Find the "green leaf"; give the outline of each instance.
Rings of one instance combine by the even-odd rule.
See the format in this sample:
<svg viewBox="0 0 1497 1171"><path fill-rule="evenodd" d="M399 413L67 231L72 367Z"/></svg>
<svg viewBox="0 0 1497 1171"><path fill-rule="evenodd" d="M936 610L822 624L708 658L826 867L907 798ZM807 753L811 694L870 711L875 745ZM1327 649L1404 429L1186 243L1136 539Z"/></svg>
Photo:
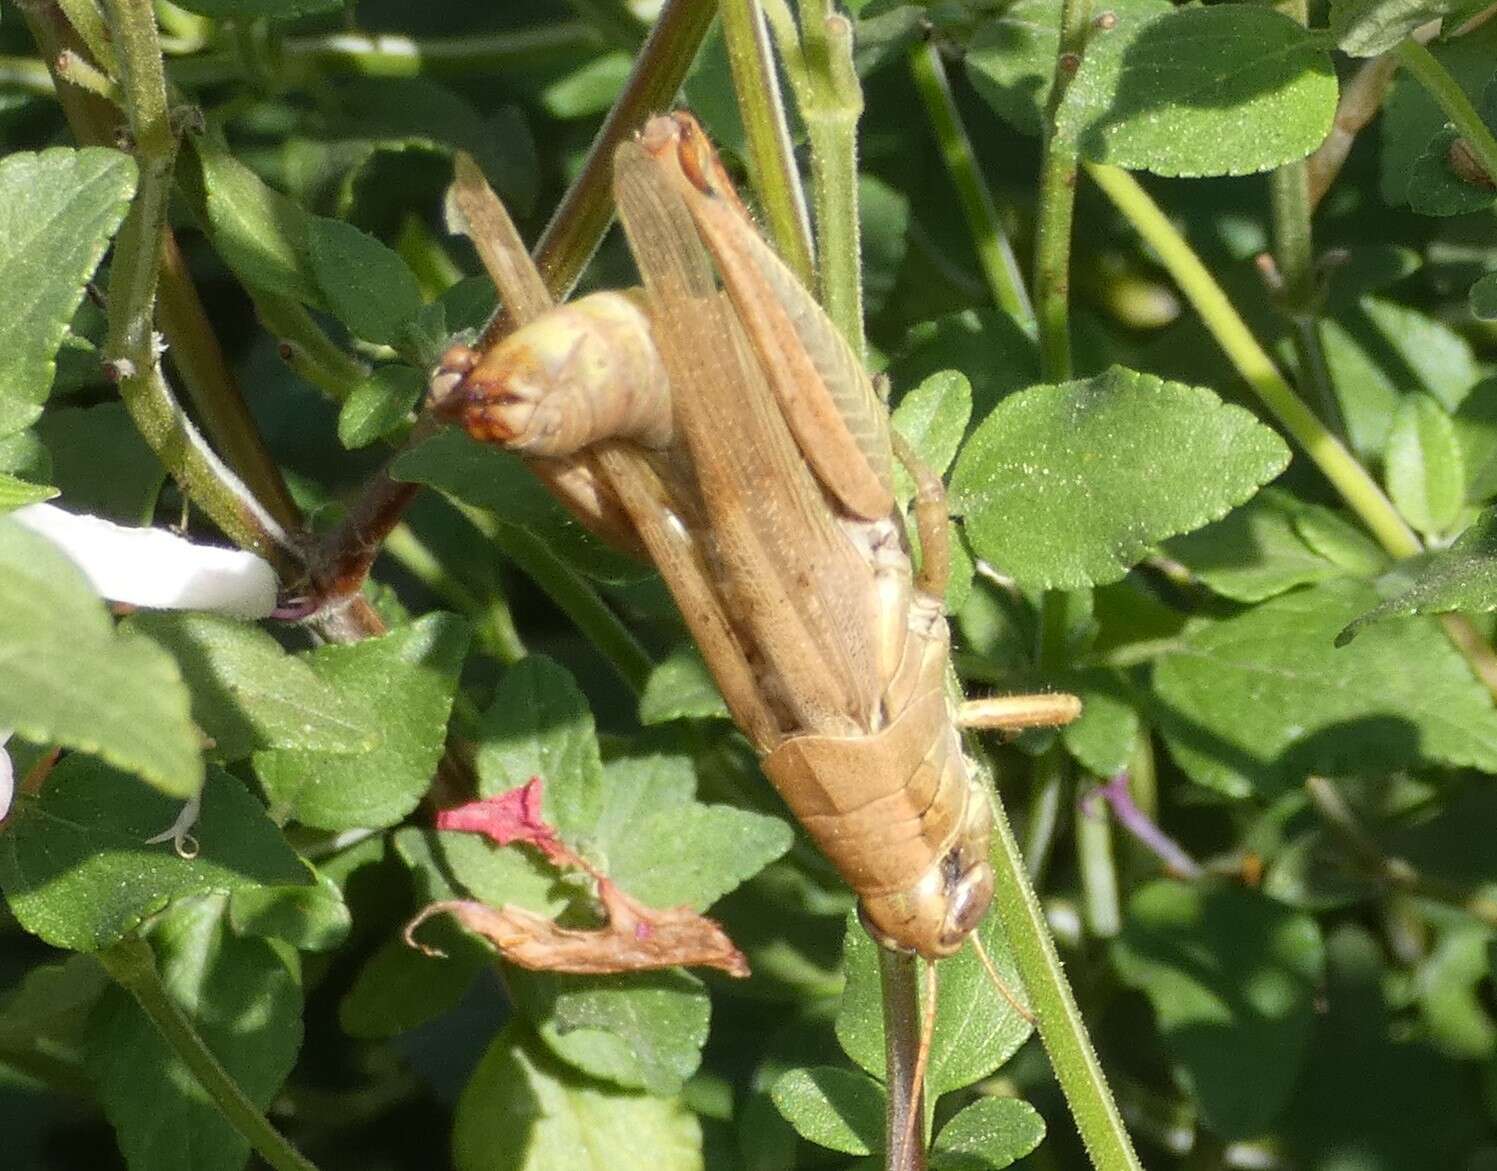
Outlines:
<svg viewBox="0 0 1497 1171"><path fill-rule="evenodd" d="M910 214L909 198L905 193L866 173L858 175L858 201L860 228L862 285L865 310L870 317L877 314L895 289L909 244Z"/></svg>
<svg viewBox="0 0 1497 1171"><path fill-rule="evenodd" d="M331 311L357 338L395 347L403 343L405 327L423 308L420 286L404 260L390 248L347 222L321 217L311 217L306 228L309 265Z"/></svg>
<svg viewBox="0 0 1497 1171"><path fill-rule="evenodd" d="M676 1094L700 1066L702 1047L707 1038L710 1002L702 982L681 971L623 973L598 977L561 977L509 968L505 976L518 1010L532 1022L549 1050L580 1072L626 1089L642 1089L660 1097Z"/></svg>
<svg viewBox="0 0 1497 1171"><path fill-rule="evenodd" d="M1426 395L1413 395L1401 402L1390 431L1385 454L1385 478L1392 501L1412 527L1427 535L1444 533L1459 517L1465 494L1465 472L1453 422L1439 404Z"/></svg>
<svg viewBox="0 0 1497 1171"><path fill-rule="evenodd" d="M166 475L163 465L142 438L121 402L109 402L86 408L49 409L35 428L52 459L52 481L59 487L71 511L100 515L123 523L136 524L149 515Z"/></svg>
<svg viewBox="0 0 1497 1171"><path fill-rule="evenodd" d="M551 117L560 120L584 118L603 113L610 107L628 77L632 63L628 53L611 52L596 57L547 85L539 95L542 106Z"/></svg>
<svg viewBox="0 0 1497 1171"><path fill-rule="evenodd" d="M307 258L310 216L301 206L267 185L257 174L231 155L221 142L208 136L188 137L179 156L178 185L218 253L244 284L253 290L276 294L319 308L323 306L322 292Z"/></svg>
<svg viewBox="0 0 1497 1171"><path fill-rule="evenodd" d="M1296 528L1297 516L1310 508L1283 490L1269 487L1221 520L1189 534L1171 539L1164 546L1166 553L1186 567L1216 593L1236 601L1255 603L1298 586L1341 576L1344 569L1315 551Z"/></svg>
<svg viewBox="0 0 1497 1171"><path fill-rule="evenodd" d="M938 372L929 376L901 399L892 416L892 425L905 439L926 467L937 476L943 476L955 457L971 416L972 390L966 376L955 370ZM902 464L895 461L895 489L898 500L909 501L915 493L915 482Z"/></svg>
<svg viewBox="0 0 1497 1171"><path fill-rule="evenodd" d="M412 410L420 401L425 390L426 380L418 370L408 366L391 364L379 367L368 378L353 389L339 411L337 429L340 442L348 449L362 448L381 439L406 423Z"/></svg>
<svg viewBox="0 0 1497 1171"><path fill-rule="evenodd" d="M1354 576L1375 577L1388 567L1389 556L1364 529L1354 524L1341 514L1319 505L1303 504L1292 520L1296 531L1312 550Z"/></svg>
<svg viewBox="0 0 1497 1171"><path fill-rule="evenodd" d="M1156 542L1219 518L1284 469L1290 456L1284 442L1241 407L1225 404L1209 391L1115 367L1092 379L1038 387L1010 396L979 426L958 457L952 481L953 511L962 513L973 551L1028 588L1070 589L1118 580Z"/></svg>
<svg viewBox="0 0 1497 1171"><path fill-rule="evenodd" d="M1371 57L1387 52L1422 24L1459 9L1465 0L1332 0L1330 7L1330 31L1340 49L1352 57Z"/></svg>
<svg viewBox="0 0 1497 1171"><path fill-rule="evenodd" d="M299 748L334 753L368 752L382 739L373 711L355 704L317 674L308 655L289 655L271 635L253 625L212 614L141 612L123 621L121 630L154 642L176 660L191 693L193 720L213 742L209 756L222 762L241 759L260 749Z"/></svg>
<svg viewBox="0 0 1497 1171"><path fill-rule="evenodd" d="M1045 108L1049 101L1059 48L1060 6L1052 0L1017 0L977 27L964 55L967 73L974 89L1000 117L1025 134L1041 135ZM1103 35L1094 36L1087 53L1097 50L1115 56L1147 22L1172 10L1168 0L1110 0L1106 8L1115 14L1118 23Z"/></svg>
<svg viewBox="0 0 1497 1171"><path fill-rule="evenodd" d="M1044 1118L1026 1102L1018 1098L979 1098L954 1116L942 1128L934 1143L930 1163L931 1171L1000 1171L1036 1149L1045 1136Z"/></svg>
<svg viewBox="0 0 1497 1171"><path fill-rule="evenodd" d="M1336 646L1344 646L1368 625L1396 618L1458 611L1476 614L1497 610L1497 506L1486 510L1448 549L1427 556L1413 575L1411 584L1406 590L1374 607L1351 622L1336 636Z"/></svg>
<svg viewBox="0 0 1497 1171"><path fill-rule="evenodd" d="M927 1075L927 1092L932 1098L980 1080L1005 1064L1034 1030L992 982L970 945L940 964L937 1017ZM845 1052L871 1075L883 1079L885 1066L884 1038L876 946L853 915L849 916L844 953L847 982L836 1021L836 1034ZM1010 993L1022 999L1021 984L996 913L990 912L977 932Z"/></svg>
<svg viewBox="0 0 1497 1171"><path fill-rule="evenodd" d="M11 511L17 508L51 499L59 495L59 490L55 487L27 482L0 471L0 514Z"/></svg>
<svg viewBox="0 0 1497 1171"><path fill-rule="evenodd" d="M638 562L611 549L583 529L539 483L516 455L474 441L458 428L449 428L420 446L399 455L390 469L393 478L426 484L464 504L483 509L501 523L521 528L540 538L551 551L581 571L599 579L618 582L639 580L645 573Z"/></svg>
<svg viewBox="0 0 1497 1171"><path fill-rule="evenodd" d="M650 726L679 719L729 718L729 714L725 703L700 653L693 644L681 644L652 669L640 699L639 718L643 725Z"/></svg>
<svg viewBox="0 0 1497 1171"><path fill-rule="evenodd" d="M1474 386L1452 418L1466 476L1465 495L1469 503L1482 504L1497 496L1497 379L1488 379Z"/></svg>
<svg viewBox="0 0 1497 1171"><path fill-rule="evenodd" d="M524 785L532 777L542 778L545 817L564 837L585 832L596 823L604 801L603 773L590 707L570 674L551 659L532 654L506 671L475 733L480 796L492 796Z"/></svg>
<svg viewBox="0 0 1497 1171"><path fill-rule="evenodd" d="M1376 626L1343 650L1332 645L1337 632L1377 602L1371 587L1343 579L1281 595L1233 618L1198 623L1183 640L1183 648L1160 659L1153 682L1162 707L1159 715L1174 757L1196 781L1233 795L1274 795L1300 783L1306 774L1340 775L1367 768L1383 773L1424 761L1497 770L1497 711L1463 659L1430 619Z"/></svg>
<svg viewBox="0 0 1497 1171"><path fill-rule="evenodd" d="M1006 396L1041 381L1037 345L1008 314L995 310L967 310L920 323L911 329L905 351L896 358L889 372L895 387L918 385L930 376L949 370L960 370L971 381L974 414L983 417Z"/></svg>
<svg viewBox="0 0 1497 1171"><path fill-rule="evenodd" d="M73 953L60 963L38 965L27 971L0 1006L0 1046L13 1051L31 1048L60 1054L81 1052L88 1034L89 1017L98 1000L112 983L98 961L90 955Z"/></svg>
<svg viewBox="0 0 1497 1171"><path fill-rule="evenodd" d="M80 150L57 148L38 153L16 151L0 161L0 269L7 275L0 287L0 436L19 432L37 418L53 382L56 354L91 277L124 216L135 189L136 167L132 157L119 151L94 147Z"/></svg>
<svg viewBox="0 0 1497 1171"><path fill-rule="evenodd" d="M1472 314L1479 319L1486 321L1497 320L1497 273L1489 273L1476 281L1469 290L1468 301Z"/></svg>
<svg viewBox="0 0 1497 1171"><path fill-rule="evenodd" d="M243 1093L262 1111L268 1105L294 1066L302 1035L300 978L293 958L264 940L238 937L224 923L224 898L211 896L177 903L151 930L150 939L166 989ZM193 1075L127 993L115 987L101 1004L90 1040L89 1065L103 1110L115 1128L121 1149L133 1171L240 1171L249 1155L249 1142L223 1118Z"/></svg>
<svg viewBox="0 0 1497 1171"><path fill-rule="evenodd" d="M325 876L319 876L316 885L240 888L231 893L228 911L229 924L238 935L281 940L295 948L306 951L331 951L341 946L348 936L352 925L350 911L337 884Z"/></svg>
<svg viewBox="0 0 1497 1171"><path fill-rule="evenodd" d="M802 1137L820 1146L850 1155L867 1155L883 1146L884 1089L865 1074L836 1067L821 1066L788 1070L776 1080L770 1091L775 1106Z"/></svg>
<svg viewBox="0 0 1497 1171"><path fill-rule="evenodd" d="M183 798L197 791L203 776L198 733L189 717L189 695L174 661L160 649L142 639L116 633L104 605L93 592L79 569L51 543L9 520L0 517L0 659L6 667L6 684L0 688L0 727L10 728L33 741L55 743L98 755L110 763L133 772L166 793Z"/></svg>
<svg viewBox="0 0 1497 1171"><path fill-rule="evenodd" d="M55 946L90 952L111 945L174 899L189 894L232 891L240 888L308 883L312 877L241 782L213 767L208 770L199 818L192 832L200 851L190 859L177 856L170 843L147 845L146 840L170 827L180 807L122 774L86 757L68 757L52 771L39 798L18 798L14 817L0 836L0 885L22 926Z"/></svg>
<svg viewBox="0 0 1497 1171"><path fill-rule="evenodd" d="M607 1088L568 1071L514 1025L497 1035L465 1088L457 1108L452 1142L456 1171L647 1171L704 1171L700 1126L696 1117L678 1100Z"/></svg>
<svg viewBox="0 0 1497 1171"><path fill-rule="evenodd" d="M1442 126L1415 160L1408 174L1406 193L1410 208L1419 214L1440 217L1459 216L1483 211L1497 203L1497 193L1487 186L1467 181L1454 170L1450 161L1450 153L1460 136L1454 128Z"/></svg>
<svg viewBox="0 0 1497 1171"><path fill-rule="evenodd" d="M1244 888L1157 881L1140 888L1130 900L1124 927L1111 953L1120 978L1149 997L1167 1050L1180 1062L1206 1122L1225 1139L1260 1134L1284 1108L1296 1086L1307 1051L1315 1013L1314 1003L1324 964L1323 946L1315 921Z"/></svg>
<svg viewBox="0 0 1497 1171"><path fill-rule="evenodd" d="M1092 670L1065 676L1059 687L1077 694L1082 700L1081 716L1063 728L1060 734L1066 749L1091 772L1103 777L1115 775L1127 766L1135 749L1140 725L1139 714L1116 673L1108 671Z"/></svg>
<svg viewBox="0 0 1497 1171"><path fill-rule="evenodd" d="M1480 926L1453 926L1442 932L1437 943L1421 965L1416 986L1422 1012L1436 1046L1456 1059L1477 1061L1490 1060L1497 1052L1497 1026L1485 1005L1484 986L1490 975L1490 933Z"/></svg>
<svg viewBox="0 0 1497 1171"><path fill-rule="evenodd" d="M1137 26L1095 33L1057 115L1057 134L1077 137L1082 153L1094 161L1171 176L1241 175L1266 170L1306 156L1322 142L1333 124L1338 94L1334 68L1321 40L1283 13L1247 4L1174 10Z"/></svg>
<svg viewBox="0 0 1497 1171"><path fill-rule="evenodd" d="M430 784L445 743L446 726L469 635L467 624L454 616L436 611L380 637L353 644L319 646L305 658L324 684L340 692L345 701L377 716L384 738L375 749L354 755L302 750L274 750L255 753L254 767L274 811L321 830L387 826L398 822L414 809Z"/></svg>

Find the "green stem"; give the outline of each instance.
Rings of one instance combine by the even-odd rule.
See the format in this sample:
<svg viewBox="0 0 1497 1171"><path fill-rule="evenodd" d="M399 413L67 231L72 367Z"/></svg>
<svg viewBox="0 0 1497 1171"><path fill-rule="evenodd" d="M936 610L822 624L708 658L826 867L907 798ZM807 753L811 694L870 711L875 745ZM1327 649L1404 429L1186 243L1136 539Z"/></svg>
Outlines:
<svg viewBox="0 0 1497 1171"><path fill-rule="evenodd" d="M1031 791L1025 828L1025 843L1023 851L1029 881L1037 885L1041 882L1051 857L1060 825L1060 812L1065 800L1068 768L1065 754L1053 747L1034 759L1031 771Z"/></svg>
<svg viewBox="0 0 1497 1171"><path fill-rule="evenodd" d="M337 345L315 321L302 305L288 297L260 292L254 295L256 312L265 328L278 338L283 359L297 375L325 391L331 399L340 403L369 377L370 369Z"/></svg>
<svg viewBox="0 0 1497 1171"><path fill-rule="evenodd" d="M35 58L4 55L0 57L0 85L23 92L39 96L53 96L58 92L45 62Z"/></svg>
<svg viewBox="0 0 1497 1171"><path fill-rule="evenodd" d="M535 260L549 290L558 301L564 300L605 233L614 213L612 194L613 153L619 142L639 128L648 116L668 107L674 99L716 11L716 0L667 0L637 59L632 72L601 126L580 172L553 215L535 248ZM479 347L491 345L504 328L498 318L484 331Z"/></svg>
<svg viewBox="0 0 1497 1171"><path fill-rule="evenodd" d="M758 0L720 0L722 25L755 185L769 230L780 255L806 288L814 289L816 279L808 214L791 144L784 105Z"/></svg>
<svg viewBox="0 0 1497 1171"><path fill-rule="evenodd" d="M82 55L72 50L64 50L56 59L54 67L58 78L88 91L110 102L118 102L120 98L119 86L114 79L95 66Z"/></svg>
<svg viewBox="0 0 1497 1171"><path fill-rule="evenodd" d="M1423 547L1370 475L1294 392L1193 250L1136 180L1124 170L1100 164L1085 164L1091 176L1156 253L1226 355L1270 412L1331 482L1341 496L1391 555L1400 559L1417 553Z"/></svg>
<svg viewBox="0 0 1497 1171"><path fill-rule="evenodd" d="M1041 167L1036 224L1036 251L1033 277L1042 378L1051 383L1068 380L1073 374L1069 318L1070 264L1079 146L1072 134L1059 131L1059 116L1071 79L1078 68L1090 20L1091 0L1062 0L1058 51L1045 123L1045 140Z"/></svg>
<svg viewBox="0 0 1497 1171"><path fill-rule="evenodd" d="M1497 183L1497 141L1459 84L1425 45L1412 38L1406 38L1393 50L1400 62L1425 88L1440 106L1467 144L1486 174Z"/></svg>
<svg viewBox="0 0 1497 1171"><path fill-rule="evenodd" d="M1115 937L1121 929L1119 886L1113 843L1112 818L1108 804L1097 796L1088 801L1084 796L1073 803L1074 832L1083 899L1084 918L1088 931L1093 938L1106 940Z"/></svg>
<svg viewBox="0 0 1497 1171"><path fill-rule="evenodd" d="M190 1070L221 1113L275 1171L316 1171L315 1165L300 1154L270 1123L225 1069L164 986L149 944L137 938L128 938L97 954L109 974L132 996L172 1050Z"/></svg>
<svg viewBox="0 0 1497 1171"><path fill-rule="evenodd" d="M887 1097L885 1149L885 1171L925 1171L924 1088L915 1081L916 1056L920 1046L920 1028L918 960L914 955L878 947L878 955L885 1043L886 1068L885 1087Z"/></svg>
<svg viewBox="0 0 1497 1171"><path fill-rule="evenodd" d="M1076 1004L1002 805L996 801L994 847L990 855L995 871L995 906L1037 1019L1040 1035L1095 1171L1142 1171Z"/></svg>
<svg viewBox="0 0 1497 1171"><path fill-rule="evenodd" d="M115 75L119 67L114 45L98 0L57 0L57 4L73 29L86 47L91 58L107 75Z"/></svg>
<svg viewBox="0 0 1497 1171"><path fill-rule="evenodd" d="M638 50L647 33L646 27L621 0L567 0L570 5L586 23L599 30L609 42L631 54Z"/></svg>
<svg viewBox="0 0 1497 1171"><path fill-rule="evenodd" d="M121 399L148 445L198 506L236 542L271 561L283 578L295 577L301 566L281 526L208 446L177 404L161 373L153 326L157 287L166 241L167 213L177 142L170 124L154 12L149 0L116 0L111 9L114 38L121 65L121 79L139 171L137 194L116 240L109 284L109 322L105 350L107 366L117 380Z"/></svg>
<svg viewBox="0 0 1497 1171"><path fill-rule="evenodd" d="M458 505L460 511L493 542L500 552L536 583L606 659L634 694L641 695L655 664L646 650L592 586L540 540L521 528L498 522L484 510Z"/></svg>
<svg viewBox="0 0 1497 1171"><path fill-rule="evenodd" d="M909 67L957 193L985 277L995 304L1030 332L1035 328L1034 312L1022 276L990 190L979 167L973 146L962 122L937 44L928 38L909 52Z"/></svg>
<svg viewBox="0 0 1497 1171"><path fill-rule="evenodd" d="M478 645L503 665L511 665L526 656L526 651L515 626L512 613L504 596L496 590L488 590L480 597L448 569L430 548L406 524L396 525L387 538L384 548L401 566L435 594L472 621Z"/></svg>

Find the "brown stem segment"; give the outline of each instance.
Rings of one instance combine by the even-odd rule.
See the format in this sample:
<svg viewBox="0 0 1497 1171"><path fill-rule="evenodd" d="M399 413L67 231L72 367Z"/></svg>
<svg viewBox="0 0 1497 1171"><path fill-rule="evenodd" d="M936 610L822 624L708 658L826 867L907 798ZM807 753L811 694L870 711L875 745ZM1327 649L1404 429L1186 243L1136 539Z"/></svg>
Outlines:
<svg viewBox="0 0 1497 1171"><path fill-rule="evenodd" d="M877 950L880 974L884 1023L886 1070L885 1082L889 1105L886 1115L886 1171L924 1171L926 1164L922 1120L924 1109L924 1086L917 1083L921 1031L916 956L911 953L896 952L880 946Z"/></svg>

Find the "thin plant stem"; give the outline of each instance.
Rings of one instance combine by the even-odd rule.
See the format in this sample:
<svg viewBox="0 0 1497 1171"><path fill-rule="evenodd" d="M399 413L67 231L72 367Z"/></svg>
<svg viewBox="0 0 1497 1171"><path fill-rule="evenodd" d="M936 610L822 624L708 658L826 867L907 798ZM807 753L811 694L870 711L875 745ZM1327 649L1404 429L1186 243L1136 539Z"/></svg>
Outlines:
<svg viewBox="0 0 1497 1171"><path fill-rule="evenodd" d="M1086 164L1088 172L1154 251L1186 296L1222 350L1269 411L1324 474L1349 507L1391 556L1401 560L1421 552L1423 546L1367 471L1294 392L1193 250L1136 180L1124 170L1100 164ZM1459 649L1482 684L1497 698L1497 654L1467 616L1447 613L1441 620L1453 644Z"/></svg>
<svg viewBox="0 0 1497 1171"><path fill-rule="evenodd" d="M1045 119L1045 138L1040 172L1033 279L1042 379L1051 383L1068 380L1073 373L1069 316L1070 279L1069 274L1079 147L1072 133L1061 133L1058 120L1071 80L1079 66L1090 18L1091 0L1062 0L1058 52Z"/></svg>
<svg viewBox="0 0 1497 1171"><path fill-rule="evenodd" d="M154 308L165 243L167 209L177 141L170 123L154 11L148 0L115 0L110 9L139 176L136 196L117 237L109 285L109 322L105 346L106 369L116 380L122 401L143 437L192 500L237 543L269 560L284 579L296 576L301 564L283 528L205 442L174 399L162 375L154 326Z"/></svg>
<svg viewBox="0 0 1497 1171"><path fill-rule="evenodd" d="M1102 940L1111 939L1120 932L1122 918L1119 896L1119 885L1114 854L1110 805L1105 801L1089 800L1100 786L1094 787L1072 804L1078 866L1081 883L1084 920L1091 937Z"/></svg>
<svg viewBox="0 0 1497 1171"><path fill-rule="evenodd" d="M885 1171L923 1171L926 1165L923 1120L924 1110L924 1086L915 1083L920 1031L918 960L916 956L878 947L878 955L885 1044L885 1087L888 1100L886 1116Z"/></svg>
<svg viewBox="0 0 1497 1171"><path fill-rule="evenodd" d="M10 89L39 96L56 96L57 89L46 63L36 58L0 55L0 83Z"/></svg>
<svg viewBox="0 0 1497 1171"><path fill-rule="evenodd" d="M1486 125L1460 85L1426 46L1410 36L1404 39L1393 51L1403 67L1411 73L1436 101L1464 140L1487 176L1497 183L1497 139Z"/></svg>
<svg viewBox="0 0 1497 1171"><path fill-rule="evenodd" d="M72 50L65 50L57 56L54 67L58 78L86 90L110 102L119 102L121 94L117 82L82 55Z"/></svg>
<svg viewBox="0 0 1497 1171"><path fill-rule="evenodd" d="M111 76L117 75L119 66L113 42L98 0L56 0L68 23L87 49L88 54L104 73Z"/></svg>
<svg viewBox="0 0 1497 1171"><path fill-rule="evenodd" d="M741 118L745 130L749 160L767 226L781 257L808 289L814 288L816 279L810 223L803 190L795 164L783 99L768 42L763 13L758 0L720 0L722 25Z"/></svg>
<svg viewBox="0 0 1497 1171"><path fill-rule="evenodd" d="M995 802L993 848L990 855L995 874L994 905L1038 1023L1040 1035L1095 1171L1142 1171L1140 1164L1081 1017L1001 802Z"/></svg>
<svg viewBox="0 0 1497 1171"><path fill-rule="evenodd" d="M275 1171L316 1171L315 1165L304 1157L276 1130L219 1061L163 984L150 945L139 938L127 938L98 953L98 958L113 979L131 995L171 1049L188 1068L224 1117Z"/></svg>
<svg viewBox="0 0 1497 1171"><path fill-rule="evenodd" d="M1398 59L1390 54L1384 54L1363 63L1341 89L1332 130L1325 140L1307 160L1309 198L1312 210L1322 200L1342 168L1358 133L1376 116L1397 72Z"/></svg>
<svg viewBox="0 0 1497 1171"><path fill-rule="evenodd" d="M954 184L993 302L1029 332L1035 328L1034 312L1009 240L957 107L938 46L928 37L909 51L909 66L948 172Z"/></svg>
<svg viewBox="0 0 1497 1171"><path fill-rule="evenodd" d="M1065 755L1061 752L1047 751L1035 759L1031 771L1031 790L1025 830L1024 860L1029 881L1037 885L1041 882L1050 861L1061 823L1060 815L1065 803L1068 773Z"/></svg>
<svg viewBox="0 0 1497 1171"><path fill-rule="evenodd" d="M568 0L569 4L586 23L599 30L610 43L632 54L637 51L648 31L646 27L621 0Z"/></svg>

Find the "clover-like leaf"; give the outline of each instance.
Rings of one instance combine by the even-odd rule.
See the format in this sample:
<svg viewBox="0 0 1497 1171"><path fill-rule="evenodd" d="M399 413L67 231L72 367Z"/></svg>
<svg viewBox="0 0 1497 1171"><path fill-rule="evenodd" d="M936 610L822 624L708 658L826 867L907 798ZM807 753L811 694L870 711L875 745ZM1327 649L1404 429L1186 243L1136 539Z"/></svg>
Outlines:
<svg viewBox="0 0 1497 1171"><path fill-rule="evenodd" d="M803 1138L820 1146L850 1155L868 1155L881 1146L885 1095L881 1086L863 1073L831 1066L789 1069L776 1080L770 1092L776 1108Z"/></svg>
<svg viewBox="0 0 1497 1171"><path fill-rule="evenodd" d="M1000 1171L1033 1151L1045 1136L1044 1118L1025 1101L1015 1098L980 1098L960 1111L943 1126L933 1144L930 1163L931 1171Z"/></svg>
<svg viewBox="0 0 1497 1171"><path fill-rule="evenodd" d="M1209 391L1115 367L1093 379L1036 387L1009 397L981 424L960 453L952 479L953 510L962 514L973 551L1027 587L1069 589L1119 580L1155 541L1188 531L1223 515L1284 469L1290 456L1284 442L1241 407L1225 404Z"/></svg>

